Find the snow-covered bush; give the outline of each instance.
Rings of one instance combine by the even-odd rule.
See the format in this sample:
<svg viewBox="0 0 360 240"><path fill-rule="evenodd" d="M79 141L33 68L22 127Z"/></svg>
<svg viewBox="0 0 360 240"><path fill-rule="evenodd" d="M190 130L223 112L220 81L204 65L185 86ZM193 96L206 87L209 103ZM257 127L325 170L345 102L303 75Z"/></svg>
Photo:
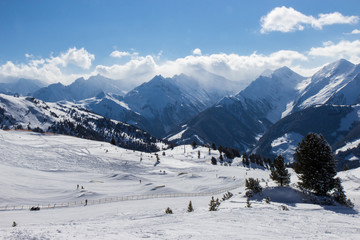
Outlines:
<svg viewBox="0 0 360 240"><path fill-rule="evenodd" d="M168 207L165 211L166 214L173 214L173 211Z"/></svg>
<svg viewBox="0 0 360 240"><path fill-rule="evenodd" d="M209 204L209 211L217 211L220 205L220 203L218 197L215 201L213 195L212 197Z"/></svg>

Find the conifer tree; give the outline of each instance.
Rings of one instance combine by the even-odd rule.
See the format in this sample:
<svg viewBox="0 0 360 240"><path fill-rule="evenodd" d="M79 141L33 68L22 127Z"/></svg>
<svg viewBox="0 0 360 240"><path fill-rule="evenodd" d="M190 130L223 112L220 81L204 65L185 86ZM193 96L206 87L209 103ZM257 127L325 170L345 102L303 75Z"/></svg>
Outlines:
<svg viewBox="0 0 360 240"><path fill-rule="evenodd" d="M285 168L284 159L280 154L274 161L274 169L271 170L270 178L280 184L280 186L288 185L290 182L290 174L289 174L287 169Z"/></svg>
<svg viewBox="0 0 360 240"><path fill-rule="evenodd" d="M192 203L190 200L188 207L187 212L193 212L194 210L192 204Z"/></svg>
<svg viewBox="0 0 360 240"><path fill-rule="evenodd" d="M217 161L215 157L212 157L211 160L211 164L213 165L217 165Z"/></svg>
<svg viewBox="0 0 360 240"><path fill-rule="evenodd" d="M325 196L328 192L334 188L336 171L335 169L336 165L335 159L330 146L327 142L322 135L314 133L309 133L299 144L296 150L295 157L294 169L297 174L299 174L299 185L304 188L309 190L320 196Z"/></svg>

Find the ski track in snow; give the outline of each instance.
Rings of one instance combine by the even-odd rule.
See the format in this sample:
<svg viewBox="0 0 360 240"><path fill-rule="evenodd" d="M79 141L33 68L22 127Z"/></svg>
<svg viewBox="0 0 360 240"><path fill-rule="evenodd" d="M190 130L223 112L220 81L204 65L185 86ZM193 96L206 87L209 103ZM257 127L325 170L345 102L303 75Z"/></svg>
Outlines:
<svg viewBox="0 0 360 240"><path fill-rule="evenodd" d="M263 178L272 187L276 186L269 178L269 171L260 169L249 169L242 167L241 159L235 159L232 166L210 165L211 156L219 157L218 151L212 151L210 156L207 148L193 149L189 144L185 149L181 146L171 150L166 150L164 156L159 152L160 164L154 166L156 159L155 155L122 149L103 142L90 141L66 136L13 131L0 131L0 181L2 188L0 195L0 206L7 204L24 204L49 203L91 199L113 196L214 191L222 188L240 185L238 189L233 190L234 196L220 205L219 212L208 212L209 196L197 197L164 198L117 202L79 207L44 209L37 211L18 210L12 211L0 211L0 239L182 239L294 239L359 239L360 235L359 217L360 189L360 173L359 169L339 173L348 196L355 204L355 209L351 210L340 206L321 206L302 203L302 197L294 191L290 197L286 189L269 188L263 193L272 195L273 202L267 204L260 200L251 200L252 208L246 208L244 179L250 177L259 178L264 188ZM191 199L195 210L192 214L185 211ZM171 208L175 214L169 215L164 213L167 207ZM76 183L85 186L84 191L76 189ZM281 205L286 205L290 211L281 211ZM292 171L292 182L296 181L296 177ZM14 220L18 227L10 227ZM288 201L284 204L285 199L282 194L286 194ZM198 159L198 149L202 155ZM221 198L222 193L214 197ZM166 187L155 188L162 185Z"/></svg>

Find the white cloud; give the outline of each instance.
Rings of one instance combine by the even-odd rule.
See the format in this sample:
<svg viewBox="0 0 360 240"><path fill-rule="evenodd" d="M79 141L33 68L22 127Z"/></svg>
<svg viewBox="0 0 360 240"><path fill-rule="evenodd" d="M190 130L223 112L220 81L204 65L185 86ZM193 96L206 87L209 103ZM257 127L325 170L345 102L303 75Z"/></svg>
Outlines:
<svg viewBox="0 0 360 240"><path fill-rule="evenodd" d="M65 74L63 69L70 65L74 65L83 69L89 69L93 60L95 59L95 56L86 51L84 48L78 49L75 47L69 49L65 52L59 54L59 56L51 56L48 58L41 58L35 59L32 54L27 54L25 55L28 59L26 63L14 64L13 62L9 61L2 65L0 65L0 75L3 79L12 78L24 78L37 79L48 83L59 82L68 83L81 75L73 74Z"/></svg>
<svg viewBox="0 0 360 240"><path fill-rule="evenodd" d="M258 53L256 51L249 55L219 53L207 55L191 55L179 58L173 60L161 61L160 56L164 53L161 51L155 55L140 56L136 53L131 53L131 57L125 63L109 65L98 65L92 70L87 69L90 65L95 56L82 49L72 48L56 56L52 56L48 58L30 58L24 63L16 64L10 61L0 66L0 79L21 78L29 78L42 80L49 83L60 82L67 84L82 76L86 78L91 75L101 74L107 77L125 81L129 87L134 87L153 78L155 75L160 74L166 77L171 77L176 74L184 73L190 75L199 75L199 73L205 71L222 76L230 80L239 82L239 87L243 88L261 74L266 69L274 70L283 66L287 66L299 73L306 76L310 76L322 65L341 58L346 58L353 62L359 62L360 58L360 39L352 42L348 41L342 41L338 43L328 42L324 42L321 47L313 47L307 52L302 53L290 50L282 50L267 54ZM72 68L67 68L70 64L78 66L84 69L81 73L71 74ZM311 66L309 69L303 66Z"/></svg>
<svg viewBox="0 0 360 240"><path fill-rule="evenodd" d="M93 74L101 74L109 78L127 80L129 85L135 86L143 82L150 80L155 75L160 74L166 77L171 77L176 74L184 73L189 75L193 75L200 70L204 70L224 77L234 81L238 81L240 86L244 86L257 77L260 73L266 69L275 69L285 65L289 66L293 63L299 61L306 61L307 57L297 51L283 50L267 55L259 54L255 52L249 56L243 56L236 54L229 54L221 53L204 56L200 55L191 55L173 60L169 60L165 62L159 63L155 61L156 57L149 55L145 57L140 57L131 60L123 65L117 64L110 66L99 65Z"/></svg>
<svg viewBox="0 0 360 240"><path fill-rule="evenodd" d="M34 58L34 55L26 53L25 56L27 58Z"/></svg>
<svg viewBox="0 0 360 240"><path fill-rule="evenodd" d="M195 49L194 49L192 53L194 54L192 55L202 55L201 49L197 48Z"/></svg>
<svg viewBox="0 0 360 240"><path fill-rule="evenodd" d="M95 71L91 74L100 74L113 79L119 79L127 81L129 85L134 87L141 83L149 80L156 75L157 64L155 62L152 56L149 55L145 57L139 57L132 59L128 62L124 64L120 65L121 64L115 64L111 66L97 65Z"/></svg>
<svg viewBox="0 0 360 240"><path fill-rule="evenodd" d="M113 51L110 55L112 57L120 58L126 56L130 56L131 54L130 52L118 51L117 50Z"/></svg>
<svg viewBox="0 0 360 240"><path fill-rule="evenodd" d="M117 50L113 51L110 55L111 57L118 58L127 57L127 56L131 57L135 57L139 55L139 53L137 52L132 52L132 53L125 51L118 51Z"/></svg>
<svg viewBox="0 0 360 240"><path fill-rule="evenodd" d="M309 25L317 29L322 29L322 27L326 25L341 24L355 24L359 22L359 16L343 16L341 13L337 12L326 14L319 14L317 19L310 15L306 15L290 7L288 8L283 6L281 7L277 7L275 8L265 16L261 17L260 24L261 22L261 33L265 33L274 31L287 32L301 31L304 30L305 26Z"/></svg>
<svg viewBox="0 0 360 240"><path fill-rule="evenodd" d="M49 59L45 59L48 63L56 65L60 65L64 67L68 66L70 64L80 67L84 69L89 69L91 66L92 61L95 59L95 56L86 51L84 48L78 49L75 47L68 49L68 51L64 53L60 53L60 56L56 57L52 57Z"/></svg>
<svg viewBox="0 0 360 240"><path fill-rule="evenodd" d="M360 34L360 30L359 29L355 29L350 33L353 34Z"/></svg>
<svg viewBox="0 0 360 240"><path fill-rule="evenodd" d="M319 57L328 57L336 59L343 58L349 59L351 61L356 63L360 62L360 40L350 41L343 40L336 44L332 42L324 42L322 47L315 47L311 48L308 54L311 56Z"/></svg>

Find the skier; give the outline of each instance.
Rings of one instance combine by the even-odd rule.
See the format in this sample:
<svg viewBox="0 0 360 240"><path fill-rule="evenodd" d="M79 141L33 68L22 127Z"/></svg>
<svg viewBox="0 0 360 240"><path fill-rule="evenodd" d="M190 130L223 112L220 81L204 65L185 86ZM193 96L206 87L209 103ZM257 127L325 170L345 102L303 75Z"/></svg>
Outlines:
<svg viewBox="0 0 360 240"><path fill-rule="evenodd" d="M79 184L77 184L77 189L79 189Z"/></svg>
<svg viewBox="0 0 360 240"><path fill-rule="evenodd" d="M141 185L141 178L139 181Z"/></svg>
<svg viewBox="0 0 360 240"><path fill-rule="evenodd" d="M85 203L84 207L85 206L87 206L88 200L86 198Z"/></svg>

